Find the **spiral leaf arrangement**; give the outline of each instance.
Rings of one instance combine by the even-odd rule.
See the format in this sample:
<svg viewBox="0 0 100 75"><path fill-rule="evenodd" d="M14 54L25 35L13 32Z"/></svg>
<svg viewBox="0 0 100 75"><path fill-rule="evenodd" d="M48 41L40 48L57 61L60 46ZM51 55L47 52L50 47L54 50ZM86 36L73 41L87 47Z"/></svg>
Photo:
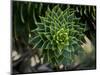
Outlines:
<svg viewBox="0 0 100 75"><path fill-rule="evenodd" d="M35 36L31 38L30 43L31 43L35 46L32 48L37 48L41 49L43 53L42 54L44 59L44 63L47 62L48 62L55 65L60 64L70 64L74 62L74 56L80 54L82 51L82 49L80 45L81 45L83 37L84 37L85 25L85 24L80 23L80 18L77 18L75 15L75 13L76 11L70 8L68 8L64 10L63 10L58 6L60 5L56 5L51 11L49 7L48 8L46 12L44 17L40 16L40 20L42 21L36 23L37 27L37 28L31 31L35 33Z"/></svg>

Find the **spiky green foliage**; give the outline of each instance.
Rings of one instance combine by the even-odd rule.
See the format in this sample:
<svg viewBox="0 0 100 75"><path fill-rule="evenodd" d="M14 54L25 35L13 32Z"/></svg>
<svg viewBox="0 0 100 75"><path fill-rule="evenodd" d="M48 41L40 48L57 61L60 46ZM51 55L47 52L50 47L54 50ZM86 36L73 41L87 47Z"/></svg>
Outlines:
<svg viewBox="0 0 100 75"><path fill-rule="evenodd" d="M24 39L23 40L27 43L28 43L29 37L30 33L31 34L30 30L31 32L31 29L35 29L36 27L35 22L38 21L38 17L40 14L41 16L42 4L41 3L35 4L34 4L30 2L22 2L16 1L18 2L14 1L13 4L13 14L12 19L13 17L12 21L13 19L13 37L16 38L20 37ZM38 16L36 16L37 14Z"/></svg>
<svg viewBox="0 0 100 75"><path fill-rule="evenodd" d="M85 24L80 23L80 18L77 18L75 15L75 13L76 11L72 9L68 8L67 8L64 10L62 10L58 5L56 6L51 10L50 10L49 6L46 12L44 17L40 16L40 18L41 22L37 23L37 28L31 32L34 32L35 33L35 37L34 37L29 41L35 46L32 48L38 48L43 50L43 53L42 54L44 58L44 63L47 62L51 63L55 65L60 64L70 64L74 62L74 56L80 54L82 51L81 45L80 47L84 34L83 33L85 30Z"/></svg>
<svg viewBox="0 0 100 75"><path fill-rule="evenodd" d="M77 7L73 7L78 11L76 12L79 12L81 16L85 15L86 17L90 17L94 22L96 19L96 7L94 6L75 6Z"/></svg>

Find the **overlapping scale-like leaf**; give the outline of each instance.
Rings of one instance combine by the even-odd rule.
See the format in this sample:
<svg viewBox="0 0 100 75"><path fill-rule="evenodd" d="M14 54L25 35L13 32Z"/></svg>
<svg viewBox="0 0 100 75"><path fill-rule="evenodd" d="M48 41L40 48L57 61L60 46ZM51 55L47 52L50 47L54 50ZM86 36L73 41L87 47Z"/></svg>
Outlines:
<svg viewBox="0 0 100 75"><path fill-rule="evenodd" d="M75 12L75 10L68 8L70 7L66 8L63 12L59 6L60 5L55 6L52 10L48 7L47 11L46 12L44 17L40 16L41 23L37 23L37 29L36 29L32 31L37 33L36 36L30 41L34 43L34 48L38 48L37 47L42 49L43 51L43 57L45 57L44 62L47 58L47 62L48 61L55 64L64 63L66 62L66 64L68 63L72 63L73 61L73 56L79 52L79 49L81 49L80 42L82 42L81 39L82 39L84 35L83 33L85 30L85 25L80 23L80 21L79 23L80 18L77 18L75 15L76 10ZM50 55L53 54L52 56Z"/></svg>

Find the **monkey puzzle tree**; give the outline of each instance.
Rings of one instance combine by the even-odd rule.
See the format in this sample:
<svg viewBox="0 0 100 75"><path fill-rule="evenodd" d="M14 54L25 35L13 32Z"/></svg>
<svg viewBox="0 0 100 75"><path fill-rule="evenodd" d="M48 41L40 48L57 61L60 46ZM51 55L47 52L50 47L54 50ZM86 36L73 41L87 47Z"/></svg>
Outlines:
<svg viewBox="0 0 100 75"><path fill-rule="evenodd" d="M44 17L40 16L40 20L42 21L36 23L37 27L37 28L31 31L35 33L35 36L31 38L30 43L32 43L34 45L33 48L40 48L38 49L42 50L42 54L44 59L44 63L48 62L49 63L53 64L54 65L67 64L65 65L74 63L74 56L82 53L83 51L81 47L82 41L82 40L84 37L85 28L85 24L80 23L80 18L77 18L75 15L75 13L76 11L70 8L66 8L63 12L59 6L60 5L56 5L52 10L50 10L49 6L46 12Z"/></svg>

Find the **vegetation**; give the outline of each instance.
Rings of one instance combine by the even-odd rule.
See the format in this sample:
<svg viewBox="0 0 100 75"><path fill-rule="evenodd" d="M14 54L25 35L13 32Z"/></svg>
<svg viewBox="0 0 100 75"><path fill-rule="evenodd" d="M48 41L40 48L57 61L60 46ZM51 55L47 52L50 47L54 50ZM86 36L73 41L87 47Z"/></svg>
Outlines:
<svg viewBox="0 0 100 75"><path fill-rule="evenodd" d="M15 61L13 56L12 59L13 69L13 72L18 73L38 72L55 71L66 70L88 69L95 69L96 67L96 59L95 55L96 43L96 7L94 6L71 5L63 4L50 4L44 3L24 2L13 1L13 13L12 18L13 22L12 29L13 34L12 35L12 54L14 50L21 56L17 59ZM31 58L33 57L36 59L36 54L38 57L38 61L36 60L36 65L32 66L31 65ZM47 70L41 71L39 69L41 66L42 65L49 68ZM63 67L61 70L60 66L63 65ZM50 66L46 65L44 65L48 63L49 65ZM38 63L38 67L37 65Z"/></svg>
<svg viewBox="0 0 100 75"><path fill-rule="evenodd" d="M76 12L72 9L68 8L63 11L58 7L60 6L55 6L51 11L48 6L48 9L46 13L45 17L40 17L41 21L40 23L36 23L37 27L36 29L32 31L32 32L36 33L35 38L34 36L31 40L33 44L34 42L34 48L39 48L43 50L42 52L43 52L42 54L45 62L52 63L56 65L59 64L71 64L74 60L74 56L80 54L80 53L82 50L80 44L81 46L82 40L80 39L84 38L84 36L83 32L85 32L85 25L80 23L79 22L80 19L76 17L74 13Z"/></svg>

